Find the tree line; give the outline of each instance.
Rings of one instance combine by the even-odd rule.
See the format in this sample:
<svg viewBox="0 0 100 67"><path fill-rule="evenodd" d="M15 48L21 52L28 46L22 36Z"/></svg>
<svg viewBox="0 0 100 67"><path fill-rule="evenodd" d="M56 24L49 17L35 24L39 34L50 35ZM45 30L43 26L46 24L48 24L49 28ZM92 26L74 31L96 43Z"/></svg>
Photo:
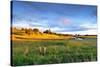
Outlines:
<svg viewBox="0 0 100 67"><path fill-rule="evenodd" d="M13 29L17 31L18 32L20 32L30 35L34 33L35 34L43 34L41 33L49 34L53 34L61 36L72 36L72 34L62 34L54 32L53 32L49 29L50 30L46 30L42 32L37 28L31 29L33 28L21 28L19 29L15 27Z"/></svg>

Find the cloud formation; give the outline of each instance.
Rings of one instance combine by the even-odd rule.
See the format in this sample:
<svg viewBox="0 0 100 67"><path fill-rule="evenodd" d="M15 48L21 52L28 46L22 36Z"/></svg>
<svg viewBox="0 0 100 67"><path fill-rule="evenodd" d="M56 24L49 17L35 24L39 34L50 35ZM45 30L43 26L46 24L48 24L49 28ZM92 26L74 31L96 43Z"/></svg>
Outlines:
<svg viewBox="0 0 100 67"><path fill-rule="evenodd" d="M12 5L13 6L12 15L12 25L15 27L21 27L34 28L38 28L42 31L43 31L50 28L51 30L52 31L60 33L67 33L65 34L69 33L73 34L77 33L84 34L97 34L97 12L96 14L97 10L97 7L95 6L84 5L80 5L64 4L56 4L35 2L14 1ZM89 33L91 32L96 32L94 33Z"/></svg>

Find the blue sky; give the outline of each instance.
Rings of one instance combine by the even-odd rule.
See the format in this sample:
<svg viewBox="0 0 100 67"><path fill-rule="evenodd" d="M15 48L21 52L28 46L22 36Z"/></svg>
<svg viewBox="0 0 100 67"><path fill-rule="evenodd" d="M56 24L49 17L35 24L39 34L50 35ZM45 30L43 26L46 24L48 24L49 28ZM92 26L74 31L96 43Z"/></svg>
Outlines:
<svg viewBox="0 0 100 67"><path fill-rule="evenodd" d="M36 2L19 1L13 1L12 6L12 25L15 27L20 27L35 28L39 28L40 31L43 31L50 28L51 30L51 31L59 33L68 34L97 34L97 7L95 6L85 5L65 4L50 3Z"/></svg>

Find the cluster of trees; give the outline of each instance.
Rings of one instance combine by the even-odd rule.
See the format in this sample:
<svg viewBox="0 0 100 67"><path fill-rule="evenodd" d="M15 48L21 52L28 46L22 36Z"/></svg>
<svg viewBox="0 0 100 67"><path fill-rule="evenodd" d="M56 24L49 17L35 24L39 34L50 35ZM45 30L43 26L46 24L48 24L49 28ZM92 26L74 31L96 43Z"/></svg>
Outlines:
<svg viewBox="0 0 100 67"><path fill-rule="evenodd" d="M73 36L70 34L61 34L53 32L49 29L50 30L46 30L42 32L37 28L31 29L33 28L23 28L19 29L14 27L13 29L16 30L18 31L16 32L25 33L29 35L34 33L35 34L40 34L44 33L49 34L54 34L60 36Z"/></svg>
<svg viewBox="0 0 100 67"><path fill-rule="evenodd" d="M40 29L34 28L35 29L28 28L30 29L24 28L26 29L22 28L21 31L23 31L25 33L29 35L35 33L35 34L42 33L38 30Z"/></svg>
<svg viewBox="0 0 100 67"><path fill-rule="evenodd" d="M41 31L37 28L31 29L30 27L29 29L25 28L21 28L21 32L22 31L27 34L29 35L33 33L38 34L47 33L48 34L52 34L54 33L49 30L46 30L42 32L39 32Z"/></svg>

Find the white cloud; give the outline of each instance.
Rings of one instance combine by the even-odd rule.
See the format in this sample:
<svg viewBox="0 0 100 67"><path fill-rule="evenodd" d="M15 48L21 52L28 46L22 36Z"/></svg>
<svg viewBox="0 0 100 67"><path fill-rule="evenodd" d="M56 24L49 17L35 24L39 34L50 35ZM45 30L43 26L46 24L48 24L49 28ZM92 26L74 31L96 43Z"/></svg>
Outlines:
<svg viewBox="0 0 100 67"><path fill-rule="evenodd" d="M69 28L61 28L57 26L55 27L51 27L51 29L50 27L51 31L58 33L67 34L91 34L92 35L97 34L97 24L89 23L83 23L85 24L81 24L79 27L84 29L86 30L78 31L79 30L75 31L70 31ZM28 23L25 21L21 21L19 22L13 23L12 26L15 27L19 27L30 28L34 29L32 28L37 28L42 32L48 29L49 29L47 25L48 24L38 23L34 23L30 22ZM29 25L31 24L32 24L33 26ZM35 25L37 25L37 26L34 26ZM40 25L39 27L38 25ZM67 32L67 30L68 30L68 31ZM30 23L30 24L29 24L29 23Z"/></svg>
<svg viewBox="0 0 100 67"><path fill-rule="evenodd" d="M80 27L88 29L95 30L97 29L97 24L91 23L83 23L85 24L81 24Z"/></svg>
<svg viewBox="0 0 100 67"><path fill-rule="evenodd" d="M58 31L65 30L66 28L54 27L49 29L51 29L51 30L55 32Z"/></svg>
<svg viewBox="0 0 100 67"><path fill-rule="evenodd" d="M86 31L80 31L68 32L58 32L56 33L68 34L75 34L86 35L86 34L91 35L97 35L97 30L90 30Z"/></svg>
<svg viewBox="0 0 100 67"><path fill-rule="evenodd" d="M12 27L23 27L27 28L30 27L29 24L24 22L25 21L22 21L18 22L14 23L13 22Z"/></svg>

